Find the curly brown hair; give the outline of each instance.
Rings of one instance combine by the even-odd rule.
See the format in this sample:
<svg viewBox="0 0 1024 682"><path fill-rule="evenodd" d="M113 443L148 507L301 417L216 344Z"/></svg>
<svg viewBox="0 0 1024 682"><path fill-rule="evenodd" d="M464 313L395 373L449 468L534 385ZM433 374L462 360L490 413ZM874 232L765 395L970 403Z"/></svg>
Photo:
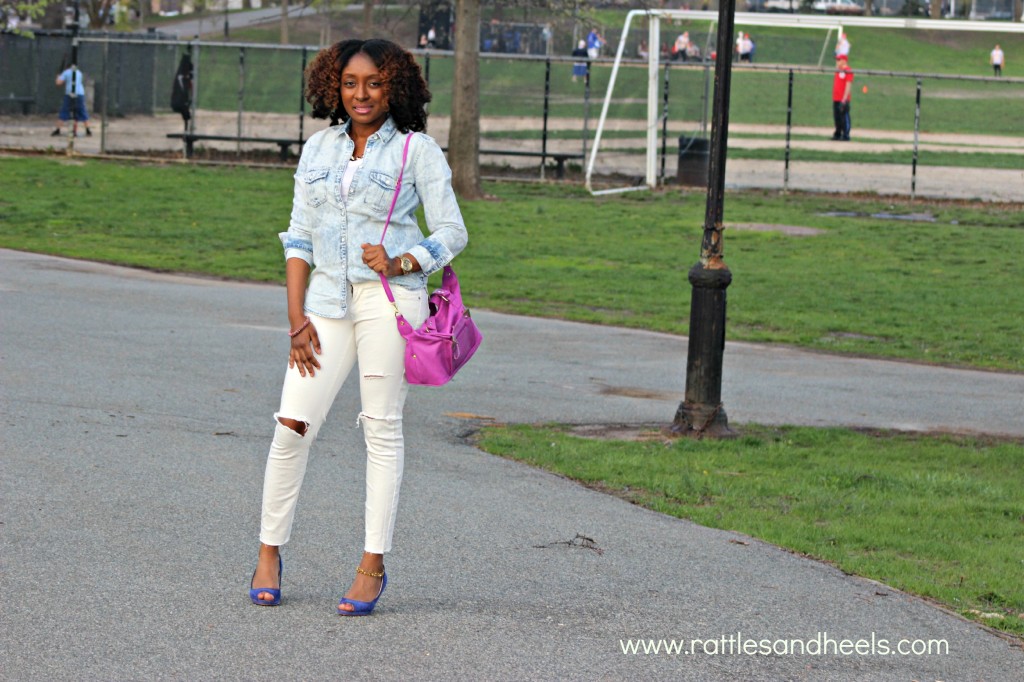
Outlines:
<svg viewBox="0 0 1024 682"><path fill-rule="evenodd" d="M330 119L332 125L347 121L349 117L341 102L341 73L355 54L364 54L375 64L382 78L389 111L398 129L404 133L412 131L423 132L426 127L426 106L431 100L431 95L413 55L396 44L383 39L359 40L352 39L339 42L319 52L306 69L306 99L312 106L313 118Z"/></svg>

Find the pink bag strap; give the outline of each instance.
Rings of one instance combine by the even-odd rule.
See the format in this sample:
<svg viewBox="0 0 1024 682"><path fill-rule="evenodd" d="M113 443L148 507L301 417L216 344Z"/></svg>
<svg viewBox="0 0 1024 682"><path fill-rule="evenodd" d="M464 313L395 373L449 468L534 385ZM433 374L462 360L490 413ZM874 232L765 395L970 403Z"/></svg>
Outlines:
<svg viewBox="0 0 1024 682"><path fill-rule="evenodd" d="M402 180L407 159L410 143L414 133L409 133L406 138L403 149L402 162L393 197L387 216L381 238L380 244L383 244L384 240L397 200L402 184ZM394 307L395 301L394 296L386 277L383 273L378 273L387 296ZM400 315L396 306L395 305L396 315Z"/></svg>

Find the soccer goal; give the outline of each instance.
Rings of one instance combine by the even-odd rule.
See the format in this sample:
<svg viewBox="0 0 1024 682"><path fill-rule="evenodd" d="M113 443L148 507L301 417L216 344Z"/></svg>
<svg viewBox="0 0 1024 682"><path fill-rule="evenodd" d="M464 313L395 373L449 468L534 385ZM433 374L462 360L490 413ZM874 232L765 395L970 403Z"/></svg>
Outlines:
<svg viewBox="0 0 1024 682"><path fill-rule="evenodd" d="M617 49L585 173L585 185L592 195L656 188L657 182L657 168L659 141L659 66L663 63L661 25L662 19L689 22L710 22L706 37L691 35L690 40L698 46L699 59L708 61L720 47L713 44L717 28L718 12L679 10L634 10L627 13ZM601 140L608 121L608 114L630 35L630 30L633 20L647 18L647 107L645 148L646 156L644 185L597 190L592 188L592 179L601 147ZM789 62L821 67L842 31L842 22L835 17L787 14L735 13L736 36L750 27L769 26L810 29L818 33L808 33L808 38L788 41L786 53Z"/></svg>

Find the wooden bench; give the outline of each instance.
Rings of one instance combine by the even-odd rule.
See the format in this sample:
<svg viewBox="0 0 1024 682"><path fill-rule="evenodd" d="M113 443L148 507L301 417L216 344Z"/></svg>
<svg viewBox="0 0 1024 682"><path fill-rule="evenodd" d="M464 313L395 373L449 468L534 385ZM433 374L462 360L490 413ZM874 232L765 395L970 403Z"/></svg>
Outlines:
<svg viewBox="0 0 1024 682"><path fill-rule="evenodd" d="M28 115L30 108L34 103L35 101L34 97L26 96L17 96L10 94L9 96L0 98L0 103L16 103L21 105L23 115Z"/></svg>
<svg viewBox="0 0 1024 682"><path fill-rule="evenodd" d="M192 133L168 133L167 138L184 140L186 158L192 158L194 149L194 142L199 141L217 141L278 144L280 151L281 160L287 160L290 147L294 145L302 145L304 141L293 138L288 139L282 138L270 138Z"/></svg>
<svg viewBox="0 0 1024 682"><path fill-rule="evenodd" d="M556 164L556 178L560 179L564 178L565 168L565 164L567 160L583 160L585 156L581 153L553 152L551 151L546 152L527 150L489 150L481 149L479 155L510 156L544 158L550 158L554 160ZM443 151L447 152L448 148L443 148Z"/></svg>

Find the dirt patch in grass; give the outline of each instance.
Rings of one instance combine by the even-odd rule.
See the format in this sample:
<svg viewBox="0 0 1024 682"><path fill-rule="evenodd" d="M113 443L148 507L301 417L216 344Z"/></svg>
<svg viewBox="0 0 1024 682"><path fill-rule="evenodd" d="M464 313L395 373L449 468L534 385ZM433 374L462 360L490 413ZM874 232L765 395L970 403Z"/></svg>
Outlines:
<svg viewBox="0 0 1024 682"><path fill-rule="evenodd" d="M753 223L727 223L725 229L743 231L770 232L778 232L792 236L813 236L825 233L826 231L818 228L799 226L775 224Z"/></svg>

